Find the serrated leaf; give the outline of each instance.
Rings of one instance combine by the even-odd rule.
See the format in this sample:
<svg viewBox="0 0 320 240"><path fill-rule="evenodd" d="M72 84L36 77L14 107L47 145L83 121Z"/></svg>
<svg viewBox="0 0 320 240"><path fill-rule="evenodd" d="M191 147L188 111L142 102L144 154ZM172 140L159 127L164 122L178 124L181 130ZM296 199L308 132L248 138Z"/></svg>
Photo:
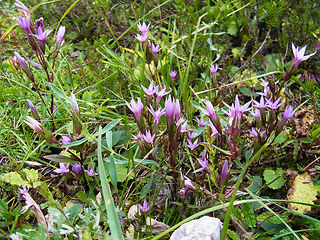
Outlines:
<svg viewBox="0 0 320 240"><path fill-rule="evenodd" d="M280 168L279 168L275 171L274 171L270 169L266 169L263 174L265 180L269 188L274 189L278 189L282 187L284 185L285 181L283 170Z"/></svg>
<svg viewBox="0 0 320 240"><path fill-rule="evenodd" d="M41 185L41 183L42 182L38 181L38 171L33 169L23 169L20 173L18 172L11 172L3 175L0 179L1 180L8 183L12 185L22 186L23 185L28 186L37 187ZM23 178L22 176L23 174Z"/></svg>
<svg viewBox="0 0 320 240"><path fill-rule="evenodd" d="M292 187L288 192L288 200L293 201L304 203L313 204L314 201L317 200L317 192L314 188L314 185L312 180L309 174L307 173L303 173L305 174L298 175L295 179L293 183ZM289 208L300 213L304 213L311 210L311 206L303 205L295 203L289 203Z"/></svg>
<svg viewBox="0 0 320 240"><path fill-rule="evenodd" d="M251 204L247 203L243 203L241 206L242 211L246 221L247 221L248 227L252 228L256 227L256 216L252 208Z"/></svg>
<svg viewBox="0 0 320 240"><path fill-rule="evenodd" d="M231 231L233 230L228 229L228 233L229 237L233 240L240 240L240 239L236 233L237 232Z"/></svg>

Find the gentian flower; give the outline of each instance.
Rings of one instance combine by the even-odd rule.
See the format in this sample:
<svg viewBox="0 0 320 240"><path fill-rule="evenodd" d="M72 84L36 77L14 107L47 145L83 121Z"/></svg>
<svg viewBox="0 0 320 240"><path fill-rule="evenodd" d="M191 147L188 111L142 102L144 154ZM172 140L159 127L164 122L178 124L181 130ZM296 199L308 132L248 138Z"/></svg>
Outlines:
<svg viewBox="0 0 320 240"><path fill-rule="evenodd" d="M35 107L29 99L27 99L27 102L34 117L38 122L40 120L40 116L39 116Z"/></svg>
<svg viewBox="0 0 320 240"><path fill-rule="evenodd" d="M149 205L148 207L147 202L145 198L143 205L138 205L138 206L141 210L141 211L146 213L147 212L149 211Z"/></svg>
<svg viewBox="0 0 320 240"><path fill-rule="evenodd" d="M285 124L295 113L295 111L293 111L293 107L290 105L286 107L285 111L281 120L278 125L277 132L278 133L280 132Z"/></svg>
<svg viewBox="0 0 320 240"><path fill-rule="evenodd" d="M177 74L178 73L174 70L172 70L169 74L172 80L174 80Z"/></svg>
<svg viewBox="0 0 320 240"><path fill-rule="evenodd" d="M200 119L199 120L196 116L196 120L200 127L204 127L210 122L208 121L204 121L204 119L202 115Z"/></svg>
<svg viewBox="0 0 320 240"><path fill-rule="evenodd" d="M81 168L81 164L77 163L76 162L72 168L73 174L74 172L76 176L79 176L82 170Z"/></svg>
<svg viewBox="0 0 320 240"><path fill-rule="evenodd" d="M151 100L153 94L157 92L158 88L159 87L155 87L153 82L151 82L148 88L149 89L145 88L142 84L141 86L144 91L147 95L147 99Z"/></svg>
<svg viewBox="0 0 320 240"><path fill-rule="evenodd" d="M64 33L65 35L65 26L60 26L57 33L56 38L57 49L60 49L62 44Z"/></svg>
<svg viewBox="0 0 320 240"><path fill-rule="evenodd" d="M210 124L208 124L211 129L212 133L211 132L211 137L212 137L220 132L216 129L216 128L210 120L209 123Z"/></svg>
<svg viewBox="0 0 320 240"><path fill-rule="evenodd" d="M89 170L85 170L85 173L86 171L89 177L94 177L92 176L98 175L98 173L94 173L92 168L88 171Z"/></svg>
<svg viewBox="0 0 320 240"><path fill-rule="evenodd" d="M180 105L178 100L171 99L171 96L170 96L166 99L165 104L165 112L168 125L171 125L176 119L176 121L180 119L181 114L180 109Z"/></svg>
<svg viewBox="0 0 320 240"><path fill-rule="evenodd" d="M29 18L24 18L20 16L18 20L19 25L21 26L25 33L28 39L29 39L29 35L31 34L31 28L30 30L31 23L31 19Z"/></svg>
<svg viewBox="0 0 320 240"><path fill-rule="evenodd" d="M219 69L218 64L211 64L213 65L209 66L209 68L213 76L215 76L218 70L222 68L220 68Z"/></svg>
<svg viewBox="0 0 320 240"><path fill-rule="evenodd" d="M300 47L295 47L295 46L292 41L292 49L294 54L294 58L292 62L292 64L296 69L301 62L306 60L315 54L317 53L315 52L313 53L305 56L306 47L308 46L304 46L300 51L299 48Z"/></svg>
<svg viewBox="0 0 320 240"><path fill-rule="evenodd" d="M30 18L30 13L28 8L20 1L16 1L14 4L15 6L19 8L19 10L23 12L26 18Z"/></svg>
<svg viewBox="0 0 320 240"><path fill-rule="evenodd" d="M199 146L198 142L198 138L192 143L193 142L189 139L186 140L188 141L187 146L191 149L189 150L193 150Z"/></svg>
<svg viewBox="0 0 320 240"><path fill-rule="evenodd" d="M40 25L38 28L38 35L35 35L35 36L39 41L39 45L43 53L45 52L45 41L47 37L52 31L52 30L43 31Z"/></svg>
<svg viewBox="0 0 320 240"><path fill-rule="evenodd" d="M229 177L229 173L228 160L225 160L223 165L222 168L220 178L220 186L224 186L227 182Z"/></svg>
<svg viewBox="0 0 320 240"><path fill-rule="evenodd" d="M204 109L200 107L200 109L205 115L209 116L213 124L220 134L222 134L222 129L219 117L218 116L215 111L213 106L211 102L207 100L206 103L207 110Z"/></svg>
<svg viewBox="0 0 320 240"><path fill-rule="evenodd" d="M196 133L191 131L188 132L188 137L190 140L194 138L196 135Z"/></svg>
<svg viewBox="0 0 320 240"><path fill-rule="evenodd" d="M61 167L55 170L54 171L54 172L59 173L68 173L69 171L68 166L69 168L69 163L65 164L61 163L59 163L59 167Z"/></svg>
<svg viewBox="0 0 320 240"><path fill-rule="evenodd" d="M155 46L152 42L152 51L154 55L158 55L159 51L163 48L159 48L159 44L158 44Z"/></svg>
<svg viewBox="0 0 320 240"><path fill-rule="evenodd" d="M43 22L43 18L42 17L40 18L35 20L36 25L37 23L38 28L41 28L42 32L46 31L45 30L44 23Z"/></svg>
<svg viewBox="0 0 320 240"><path fill-rule="evenodd" d="M165 86L159 91L157 87L155 94L156 92L156 105L158 106L162 97L169 93L170 92L166 92L166 86Z"/></svg>
<svg viewBox="0 0 320 240"><path fill-rule="evenodd" d="M139 23L137 25L142 34L143 35L147 35L147 32L150 27L150 22L147 26L145 22L141 23L143 24Z"/></svg>
<svg viewBox="0 0 320 240"><path fill-rule="evenodd" d="M143 136L144 135L140 132L139 131L137 135L133 135L132 133L132 139L138 142L142 140L141 139Z"/></svg>
<svg viewBox="0 0 320 240"><path fill-rule="evenodd" d="M27 121L24 121L27 125L35 131L39 133L44 134L44 131L42 126L41 123L38 122L38 121L31 117L27 116L26 119L27 117Z"/></svg>
<svg viewBox="0 0 320 240"><path fill-rule="evenodd" d="M183 119L185 118L180 118L176 123L177 128L179 128L180 125L180 131L181 133L186 132L188 132L187 128L188 126L188 120Z"/></svg>
<svg viewBox="0 0 320 240"><path fill-rule="evenodd" d="M73 126L75 131L77 134L81 134L82 126L80 119L80 112L77 101L74 94L72 93L70 98L71 100L71 110L73 122Z"/></svg>
<svg viewBox="0 0 320 240"><path fill-rule="evenodd" d="M67 136L62 136L61 139L62 137L62 141L61 141L63 145L65 145L71 143L71 139Z"/></svg>
<svg viewBox="0 0 320 240"><path fill-rule="evenodd" d="M156 112L150 104L150 109L148 106L147 108L150 112L152 115L154 119L154 123L155 121L156 125L159 125L160 119L161 116L165 113L165 109L162 109L162 111L160 107Z"/></svg>
<svg viewBox="0 0 320 240"><path fill-rule="evenodd" d="M147 34L143 35L141 35L137 34L136 38L143 44L145 44L146 40L148 36Z"/></svg>
<svg viewBox="0 0 320 240"><path fill-rule="evenodd" d="M146 143L151 144L154 140L156 134L151 135L151 132L148 130L145 135L143 135L145 142L148 142Z"/></svg>
<svg viewBox="0 0 320 240"><path fill-rule="evenodd" d="M20 65L23 70L27 75L30 80L33 81L34 79L33 74L22 57L21 57L19 53L15 52L14 53L14 54L18 61Z"/></svg>
<svg viewBox="0 0 320 240"><path fill-rule="evenodd" d="M128 107L133 113L137 122L140 122L141 120L141 114L144 107L142 103L140 98L138 96L138 100L137 103L132 99L130 103L130 104L126 102L126 104Z"/></svg>
<svg viewBox="0 0 320 240"><path fill-rule="evenodd" d="M185 175L185 181L184 179L185 187L188 189L196 189L193 184L191 180L187 177Z"/></svg>
<svg viewBox="0 0 320 240"><path fill-rule="evenodd" d="M199 172L204 170L208 172L209 172L209 168L208 167L209 163L207 157L207 151L205 151L203 155L202 154L201 158L197 158L198 161L201 166L202 167L198 169L194 171L192 172L194 173Z"/></svg>
<svg viewBox="0 0 320 240"><path fill-rule="evenodd" d="M280 106L284 104L284 102L283 102L279 104L279 102L281 99L282 98L278 98L275 102L272 102L271 99L266 99L267 103L266 105L271 109L273 110L277 110Z"/></svg>

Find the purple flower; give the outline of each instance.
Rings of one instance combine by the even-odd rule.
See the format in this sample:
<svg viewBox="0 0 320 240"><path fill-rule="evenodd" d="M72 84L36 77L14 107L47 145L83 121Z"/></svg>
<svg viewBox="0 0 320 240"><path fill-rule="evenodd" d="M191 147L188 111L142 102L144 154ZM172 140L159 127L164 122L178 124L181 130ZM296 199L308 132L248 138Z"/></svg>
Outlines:
<svg viewBox="0 0 320 240"><path fill-rule="evenodd" d="M60 26L57 33L56 38L56 40L57 48L60 49L62 44L64 33L65 35L65 26Z"/></svg>
<svg viewBox="0 0 320 240"><path fill-rule="evenodd" d="M260 128L254 129L256 128L251 128L253 129L248 131L253 135L253 137L257 139L259 135L264 138L265 136L266 138L266 135L264 131L263 132Z"/></svg>
<svg viewBox="0 0 320 240"><path fill-rule="evenodd" d="M139 23L137 25L142 34L143 35L147 35L147 32L150 27L150 22L147 26L145 22L141 23L143 24Z"/></svg>
<svg viewBox="0 0 320 240"><path fill-rule="evenodd" d="M35 35L35 36L39 41L39 45L42 51L45 52L45 41L47 37L52 31L53 30L43 31L41 27L39 25L38 30L38 35Z"/></svg>
<svg viewBox="0 0 320 240"><path fill-rule="evenodd" d="M147 212L149 211L149 206L147 204L146 198L143 203L143 205L139 205L138 203L138 207L142 210L141 211L146 213Z"/></svg>
<svg viewBox="0 0 320 240"><path fill-rule="evenodd" d="M193 144L192 141L189 139L186 140L188 141L187 146L191 149L189 150L193 150L199 146L198 141L198 137L194 142Z"/></svg>
<svg viewBox="0 0 320 240"><path fill-rule="evenodd" d="M69 171L68 166L69 168L69 163L65 164L61 163L59 163L59 167L61 167L55 170L54 171L54 172L59 173L68 173Z"/></svg>
<svg viewBox="0 0 320 240"><path fill-rule="evenodd" d="M212 133L211 132L211 137L212 137L220 132L216 129L216 128L210 120L209 123L210 124L208 124L211 129Z"/></svg>
<svg viewBox="0 0 320 240"><path fill-rule="evenodd" d="M72 92L70 99L71 99L71 105L72 109L71 110L77 114L81 114L80 113L77 101L75 96Z"/></svg>
<svg viewBox="0 0 320 240"><path fill-rule="evenodd" d="M143 136L144 135L140 132L139 131L137 135L133 135L132 133L132 139L138 142L142 140L141 139Z"/></svg>
<svg viewBox="0 0 320 240"><path fill-rule="evenodd" d="M156 92L156 105L159 105L160 101L162 97L169 93L170 92L166 92L166 86L164 86L159 92L157 87L155 94Z"/></svg>
<svg viewBox="0 0 320 240"><path fill-rule="evenodd" d="M287 106L283 115L283 120L286 121L288 120L294 115L295 111L293 111L293 107L290 105L288 106Z"/></svg>
<svg viewBox="0 0 320 240"><path fill-rule="evenodd" d="M29 18L30 18L30 14L29 10L22 2L18 1L17 0L14 4L15 6L19 8L20 11L24 12L25 16Z"/></svg>
<svg viewBox="0 0 320 240"><path fill-rule="evenodd" d="M77 176L81 173L82 169L81 168L81 164L77 163L75 163L72 168L72 170L75 174Z"/></svg>
<svg viewBox="0 0 320 240"><path fill-rule="evenodd" d="M89 177L94 177L92 176L98 175L98 173L94 173L92 168L88 171L89 170L85 170L85 173L86 171Z"/></svg>
<svg viewBox="0 0 320 240"><path fill-rule="evenodd" d="M156 134L151 135L151 132L148 130L145 135L143 135L145 142L148 142L146 143L151 144L154 140Z"/></svg>
<svg viewBox="0 0 320 240"><path fill-rule="evenodd" d="M201 166L202 167L198 169L194 171L192 172L194 173L199 172L204 170L209 172L209 170L208 165L209 165L207 157L207 151L205 151L203 155L202 154L201 158L197 158L198 161Z"/></svg>
<svg viewBox="0 0 320 240"><path fill-rule="evenodd" d="M292 63L295 67L299 67L298 66L301 62L306 60L315 54L317 53L315 52L313 53L305 56L306 47L308 46L303 47L300 51L298 46L297 49L293 43L292 41L292 49L294 54L294 58L292 62Z"/></svg>
<svg viewBox="0 0 320 240"><path fill-rule="evenodd" d="M249 111L249 106L251 102L252 101L250 101L244 105L240 105L239 98L238 100L238 95L236 95L235 103L231 103L233 104L230 106L228 104L224 103L225 105L229 107L229 112L227 112L223 110L229 117L229 126L231 126L236 129L240 129L241 121L242 114L246 111Z"/></svg>
<svg viewBox="0 0 320 240"><path fill-rule="evenodd" d="M141 118L141 114L144 107L142 103L140 98L138 96L138 99L137 103L132 99L130 103L130 104L126 102L126 104L128 107L133 113L137 121L140 122Z"/></svg>
<svg viewBox="0 0 320 240"><path fill-rule="evenodd" d="M260 111L256 108L255 107L254 111L250 111L250 113L253 117L258 118L260 118Z"/></svg>
<svg viewBox="0 0 320 240"><path fill-rule="evenodd" d="M31 30L30 28L31 22L30 18L23 18L20 16L18 20L19 25L21 26L25 33L28 38L29 38L30 32L31 34Z"/></svg>
<svg viewBox="0 0 320 240"><path fill-rule="evenodd" d="M218 64L211 64L213 65L209 66L210 72L211 70L212 75L216 75L217 71L220 69L222 69L218 67Z"/></svg>
<svg viewBox="0 0 320 240"><path fill-rule="evenodd" d="M186 132L188 132L187 128L188 126L188 120L183 119L185 118L180 118L176 123L177 128L179 128L179 126L181 126L180 131L181 133Z"/></svg>
<svg viewBox="0 0 320 240"><path fill-rule="evenodd" d="M208 121L204 121L203 115L202 117L201 115L201 119L198 119L196 116L196 120L200 127L204 127L210 122Z"/></svg>
<svg viewBox="0 0 320 240"><path fill-rule="evenodd" d="M27 117L27 121L24 121L27 125L35 131L39 133L44 134L44 131L42 126L41 123L38 122L38 121L31 117L27 116L26 119Z"/></svg>
<svg viewBox="0 0 320 240"><path fill-rule="evenodd" d="M149 99L151 99L153 94L157 92L158 88L159 87L155 87L153 82L151 82L148 88L149 89L145 88L142 84L141 86L144 91L147 95Z"/></svg>
<svg viewBox="0 0 320 240"><path fill-rule="evenodd" d="M22 188L18 188L18 193L23 194L21 195L26 195L28 193L29 187L27 187L23 184L22 183Z"/></svg>
<svg viewBox="0 0 320 240"><path fill-rule="evenodd" d="M40 120L40 116L39 116L35 107L29 99L27 99L27 102L34 117L37 121Z"/></svg>
<svg viewBox="0 0 320 240"><path fill-rule="evenodd" d="M207 100L206 103L207 110L204 109L200 107L200 109L205 115L209 116L213 124L220 134L222 134L222 129L219 117L218 116L215 111L213 106L210 101Z"/></svg>
<svg viewBox="0 0 320 240"><path fill-rule="evenodd" d="M36 25L37 23L38 28L42 28L41 29L44 33L45 29L43 21L43 18L42 17L40 18L35 20Z"/></svg>
<svg viewBox="0 0 320 240"><path fill-rule="evenodd" d="M223 165L222 167L220 179L220 186L224 186L227 182L229 177L229 175L228 160L225 160Z"/></svg>
<svg viewBox="0 0 320 240"><path fill-rule="evenodd" d="M196 138L196 133L191 131L188 132L188 137L190 140L194 138L195 136Z"/></svg>
<svg viewBox="0 0 320 240"><path fill-rule="evenodd" d="M61 139L62 137L62 141L61 141L63 145L65 145L71 143L71 139L67 136L62 136Z"/></svg>
<svg viewBox="0 0 320 240"><path fill-rule="evenodd" d="M174 70L172 70L169 74L172 80L174 80L177 74L178 73Z"/></svg>
<svg viewBox="0 0 320 240"><path fill-rule="evenodd" d="M184 180L185 186L187 189L196 189L193 184L191 180L187 177L185 175L185 182Z"/></svg>
<svg viewBox="0 0 320 240"><path fill-rule="evenodd" d="M159 44L158 44L155 46L152 42L152 51L154 55L158 55L159 51L163 48L159 48Z"/></svg>
<svg viewBox="0 0 320 240"><path fill-rule="evenodd" d="M20 65L23 70L27 75L29 79L33 79L33 74L30 70L23 58L18 54L20 53L14 52L14 54L18 61Z"/></svg>
<svg viewBox="0 0 320 240"><path fill-rule="evenodd" d="M267 103L266 105L271 109L273 110L277 110L280 106L284 104L284 102L283 102L279 104L279 100L280 102L281 98L278 99L274 102L271 101L271 97L270 99L266 99Z"/></svg>
<svg viewBox="0 0 320 240"><path fill-rule="evenodd" d="M165 109L160 110L162 109L160 108L156 111L155 112L152 106L149 107L151 108L147 107L147 108L150 112L152 115L154 119L154 122L158 125L160 121L160 117L165 113Z"/></svg>
<svg viewBox="0 0 320 240"><path fill-rule="evenodd" d="M166 99L165 104L165 112L168 125L171 125L174 120L179 120L181 115L180 106L180 105L178 100L171 99L171 96L170 96Z"/></svg>
<svg viewBox="0 0 320 240"><path fill-rule="evenodd" d="M179 192L180 196L183 196L181 197L185 196L187 189L186 188L182 188L182 190L181 188Z"/></svg>
<svg viewBox="0 0 320 240"><path fill-rule="evenodd" d="M258 101L253 100L255 108L256 107L262 109L262 108L266 108L267 106L267 105L264 100L264 97L262 96L261 95L260 102L256 102Z"/></svg>
<svg viewBox="0 0 320 240"><path fill-rule="evenodd" d="M145 43L148 36L147 34L143 35L141 35L137 34L136 38L143 44Z"/></svg>

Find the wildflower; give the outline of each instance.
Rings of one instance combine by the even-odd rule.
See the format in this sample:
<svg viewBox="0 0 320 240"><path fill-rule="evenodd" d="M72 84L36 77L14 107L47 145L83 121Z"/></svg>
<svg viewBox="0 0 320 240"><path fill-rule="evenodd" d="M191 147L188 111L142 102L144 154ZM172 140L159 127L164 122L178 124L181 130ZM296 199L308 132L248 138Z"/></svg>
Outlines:
<svg viewBox="0 0 320 240"><path fill-rule="evenodd" d="M181 115L180 106L179 101L177 100L171 99L171 96L170 96L166 99L165 104L165 112L168 125L171 125L174 120L179 120Z"/></svg>
<svg viewBox="0 0 320 240"><path fill-rule="evenodd" d="M37 23L38 28L41 28L42 32L46 31L45 30L44 23L43 22L43 18L42 17L40 18L35 20L36 25Z"/></svg>
<svg viewBox="0 0 320 240"><path fill-rule="evenodd" d="M145 44L146 40L148 36L147 34L143 35L141 35L137 34L136 38L143 44Z"/></svg>
<svg viewBox="0 0 320 240"><path fill-rule="evenodd" d="M69 171L68 166L69 168L69 163L65 164L63 163L59 163L59 167L61 167L55 170L54 171L54 172L59 173L68 173Z"/></svg>
<svg viewBox="0 0 320 240"><path fill-rule="evenodd" d="M218 69L222 69L218 67L218 64L211 64L213 65L209 66L210 72L211 70L212 75L216 75L216 74L218 70Z"/></svg>
<svg viewBox="0 0 320 240"><path fill-rule="evenodd" d="M70 98L71 100L71 105L72 109L71 110L77 114L78 114L80 113L77 101L74 94L72 93Z"/></svg>
<svg viewBox="0 0 320 240"><path fill-rule="evenodd" d="M159 125L160 121L160 117L165 113L165 109L160 110L162 109L160 108L156 111L154 110L152 106L149 107L151 108L147 107L147 108L150 112L152 115L154 119L154 123L155 121L156 125Z"/></svg>
<svg viewBox="0 0 320 240"><path fill-rule="evenodd" d="M224 186L227 182L229 177L228 160L225 160L223 165L222 168L220 178L220 186Z"/></svg>
<svg viewBox="0 0 320 240"><path fill-rule="evenodd" d="M147 99L151 100L149 99L151 99L153 94L157 92L158 88L154 86L154 84L155 83L151 82L148 88L149 89L145 88L142 84L141 86L144 91L147 95Z"/></svg>
<svg viewBox="0 0 320 240"><path fill-rule="evenodd" d="M27 194L29 190L29 187L26 187L26 186L22 184L22 188L18 188L18 193L22 194L23 195Z"/></svg>
<svg viewBox="0 0 320 240"><path fill-rule="evenodd" d="M92 176L98 175L98 173L94 173L92 168L88 171L89 170L85 170L85 173L86 171L89 177L94 177Z"/></svg>
<svg viewBox="0 0 320 240"><path fill-rule="evenodd" d="M65 26L60 26L58 30L56 35L56 39L57 49L60 49L62 44L64 33L65 35Z"/></svg>
<svg viewBox="0 0 320 240"><path fill-rule="evenodd" d="M196 137L196 133L191 131L188 132L188 138L190 139L194 139L192 138Z"/></svg>
<svg viewBox="0 0 320 240"><path fill-rule="evenodd" d="M150 27L150 22L147 26L145 22L141 23L143 24L139 23L137 25L142 34L143 35L147 35L147 32Z"/></svg>
<svg viewBox="0 0 320 240"><path fill-rule="evenodd" d="M192 172L194 173L199 172L204 170L209 172L209 168L208 167L209 163L207 157L207 152L205 151L203 155L202 154L201 158L197 158L198 161L201 166L202 167L198 169L194 171Z"/></svg>
<svg viewBox="0 0 320 240"><path fill-rule="evenodd" d="M157 87L155 94L156 92L156 105L158 106L162 97L169 93L170 92L166 92L166 86L164 86L159 92Z"/></svg>
<svg viewBox="0 0 320 240"><path fill-rule="evenodd" d="M260 118L260 111L256 108L255 107L254 111L250 111L250 113L253 117L258 118Z"/></svg>
<svg viewBox="0 0 320 240"><path fill-rule="evenodd" d="M21 67L27 75L30 80L33 80L34 79L33 74L22 57L18 54L20 53L14 52L14 54L18 61Z"/></svg>
<svg viewBox="0 0 320 240"><path fill-rule="evenodd" d="M248 131L253 135L254 138L259 138L257 137L261 136L265 137L266 135L264 131L263 132L260 128L254 129L256 128L251 128L253 129Z"/></svg>
<svg viewBox="0 0 320 240"><path fill-rule="evenodd" d="M80 112L77 101L74 94L72 93L70 98L71 100L71 110L73 122L74 131L78 134L81 134L82 126L80 119Z"/></svg>
<svg viewBox="0 0 320 240"><path fill-rule="evenodd" d="M174 80L177 74L178 73L174 70L172 70L169 74L172 80Z"/></svg>
<svg viewBox="0 0 320 240"><path fill-rule="evenodd" d="M189 139L186 140L188 141L187 146L192 150L193 150L199 146L198 142L198 138L192 143L193 142Z"/></svg>
<svg viewBox="0 0 320 240"><path fill-rule="evenodd" d="M145 135L143 135L145 142L148 142L146 143L151 144L154 140L156 134L151 135L151 132L148 130Z"/></svg>
<svg viewBox="0 0 320 240"><path fill-rule="evenodd" d="M61 139L62 137L62 141L61 141L63 145L65 145L71 143L71 139L67 136L62 136Z"/></svg>
<svg viewBox="0 0 320 240"><path fill-rule="evenodd" d="M182 190L181 188L179 192L180 196L184 197L182 196L185 196L187 188L186 190L186 188L182 188Z"/></svg>
<svg viewBox="0 0 320 240"><path fill-rule="evenodd" d="M40 25L38 28L38 35L35 35L35 36L39 41L39 45L43 53L45 52L45 41L47 37L52 31L52 30L43 31Z"/></svg>
<svg viewBox="0 0 320 240"><path fill-rule="evenodd" d="M24 121L27 125L35 131L39 133L44 134L44 130L41 124L41 123L38 122L38 121L31 117L27 116L26 119L27 117L27 121Z"/></svg>
<svg viewBox="0 0 320 240"><path fill-rule="evenodd" d="M196 189L193 184L191 180L187 177L185 175L185 181L184 179L185 187L188 189Z"/></svg>
<svg viewBox="0 0 320 240"><path fill-rule="evenodd" d="M254 106L260 109L262 109L267 107L267 105L264 100L264 97L262 96L261 95L260 102L258 102L254 100L253 99L254 105Z"/></svg>
<svg viewBox="0 0 320 240"><path fill-rule="evenodd" d="M159 48L159 44L158 44L155 46L152 42L152 51L154 55L158 55L159 51L163 48Z"/></svg>
<svg viewBox="0 0 320 240"><path fill-rule="evenodd" d="M15 6L19 8L19 10L23 12L26 18L30 18L30 13L28 8L20 1L16 1L14 4Z"/></svg>
<svg viewBox="0 0 320 240"><path fill-rule="evenodd" d="M300 47L295 47L295 46L292 41L292 49L294 54L294 58L292 62L292 64L296 69L301 62L306 60L315 54L317 53L315 52L313 53L305 56L306 47L308 46L304 46L300 51L299 48Z"/></svg>
<svg viewBox="0 0 320 240"><path fill-rule="evenodd" d="M222 134L222 129L220 121L218 116L215 111L213 106L210 101L207 100L206 103L207 110L204 109L200 107L200 109L205 115L209 116L213 124L220 134Z"/></svg>
<svg viewBox="0 0 320 240"><path fill-rule="evenodd" d="M196 116L196 120L200 127L202 127L206 126L209 122L210 121L204 121L203 115L202 117L201 115L201 119L198 119Z"/></svg>
<svg viewBox="0 0 320 240"><path fill-rule="evenodd" d="M140 122L141 120L141 114L144 107L142 103L140 98L138 96L138 100L137 103L132 99L130 103L130 104L126 102L126 104L128 107L133 113L137 122Z"/></svg>
<svg viewBox="0 0 320 240"><path fill-rule="evenodd" d="M81 164L77 163L76 162L72 168L72 172L75 173L76 176L79 176L82 170L81 168Z"/></svg>
<svg viewBox="0 0 320 240"><path fill-rule="evenodd" d="M24 18L20 16L18 20L19 25L21 26L25 33L28 39L29 39L29 35L31 34L31 28L30 30L31 23L31 19L29 18Z"/></svg>
<svg viewBox="0 0 320 240"><path fill-rule="evenodd" d="M147 212L149 211L149 206L147 204L146 198L143 203L143 205L139 205L138 203L138 207L142 210L141 211L146 213Z"/></svg>
<svg viewBox="0 0 320 240"><path fill-rule="evenodd" d="M180 125L180 131L181 133L189 131L187 130L188 124L188 120L183 119L185 118L180 118L176 123L177 128L179 128Z"/></svg>
<svg viewBox="0 0 320 240"><path fill-rule="evenodd" d="M137 135L133 135L132 133L132 139L138 142L142 140L141 139L143 136L144 135L140 132L139 131Z"/></svg>
<svg viewBox="0 0 320 240"><path fill-rule="evenodd" d="M212 137L220 132L216 129L216 128L210 120L209 123L210 124L208 124L211 129L212 133L211 132L211 137Z"/></svg>
<svg viewBox="0 0 320 240"><path fill-rule="evenodd" d="M39 116L35 107L29 99L27 99L27 102L33 115L36 121L37 119L37 121L40 120L40 116Z"/></svg>
<svg viewBox="0 0 320 240"><path fill-rule="evenodd" d="M285 111L281 120L278 125L277 129L277 133L275 134L278 134L282 129L285 123L294 115L295 111L293 111L293 107L290 105L286 107Z"/></svg>
<svg viewBox="0 0 320 240"><path fill-rule="evenodd" d="M277 110L280 106L284 104L284 102L283 102L279 104L279 100L280 102L281 98L278 99L274 102L271 101L271 97L270 99L266 99L267 103L266 105L271 109L273 110Z"/></svg>

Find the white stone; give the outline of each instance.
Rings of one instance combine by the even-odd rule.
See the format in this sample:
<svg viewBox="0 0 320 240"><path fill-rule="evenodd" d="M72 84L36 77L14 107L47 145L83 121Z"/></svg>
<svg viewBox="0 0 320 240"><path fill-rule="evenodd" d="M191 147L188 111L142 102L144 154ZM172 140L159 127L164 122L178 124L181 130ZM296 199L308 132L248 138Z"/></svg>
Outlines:
<svg viewBox="0 0 320 240"><path fill-rule="evenodd" d="M223 225L220 219L207 216L205 216L201 218L196 220L193 220L180 226L172 235L170 239L171 240L220 240L220 233Z"/></svg>

